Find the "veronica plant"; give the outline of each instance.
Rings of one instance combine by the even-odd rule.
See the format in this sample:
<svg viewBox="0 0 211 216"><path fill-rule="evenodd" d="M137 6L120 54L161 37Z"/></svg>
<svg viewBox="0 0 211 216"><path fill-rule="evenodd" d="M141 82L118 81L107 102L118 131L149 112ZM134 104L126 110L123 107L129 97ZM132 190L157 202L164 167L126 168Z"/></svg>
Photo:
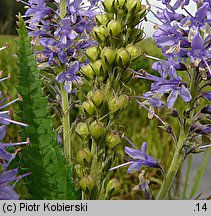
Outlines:
<svg viewBox="0 0 211 216"><path fill-rule="evenodd" d="M129 101L127 82L129 81L132 75L131 66L136 59L142 54L138 44L143 39L144 34L141 28L141 23L145 16L147 10L145 6L141 4L140 0L106 0L102 2L104 13L96 15L95 20L97 25L93 28L92 34L98 44L91 47L86 50L86 54L91 62L80 69L81 74L86 80L91 90L87 94L84 101L81 105L81 109L83 116L81 120L76 127L76 131L81 137L83 141L83 148L78 152L77 157L78 164L76 166L76 171L80 180L79 184L83 191L83 198L88 199L108 199L119 191L120 187L117 179L110 179L113 172L108 172L109 168L114 167L117 153L116 149L122 141L123 133L118 125L118 118L123 111L127 108ZM130 164L129 171L136 169L145 164L149 164L156 167L154 159L146 155L146 144L143 144L142 151L126 148L126 152L135 159L126 164Z"/></svg>
<svg viewBox="0 0 211 216"><path fill-rule="evenodd" d="M21 96L14 100L7 102L8 98L9 97L3 97L3 95L1 91L0 92L0 99L1 97L0 106L0 125L1 123L0 130L0 200L14 200L19 199L19 195L17 193L14 189L15 186L18 180L30 174L30 173L25 174L21 175L18 175L18 168L9 169L10 164L12 161L21 150L20 146L23 145L29 145L30 143L29 139L27 138L25 142L9 143L4 143L3 140L5 138L7 131L7 125L14 124L19 125L25 127L28 125L26 124L12 120L10 115L12 114L12 109L8 110L4 110L6 109L12 104L20 100L22 100ZM14 147L14 146L18 147L15 151L15 152L8 151L8 147ZM0 78L0 82L1 82L10 78L10 75L6 76L8 77ZM2 50L7 47L2 47L0 50Z"/></svg>
<svg viewBox="0 0 211 216"><path fill-rule="evenodd" d="M211 71L210 67L211 61L211 25L211 21L210 17L211 9L211 5L210 1L203 0L199 0L192 1L197 7L195 14L187 10L190 1L178 0L174 4L171 0L161 1L166 8L160 9L155 16L161 21L161 25L156 25L156 30L153 37L158 47L162 49L162 52L166 60L159 60L152 65L153 69L158 71L158 76L152 75L144 71L138 72L136 77L152 81L151 90L142 95L143 101L139 100L138 103L143 107L149 110L150 114L158 118L161 122L164 129L172 135L175 145L175 150L172 162L167 173L166 178L157 196L157 199L166 199L175 176L187 155L191 153L197 153L210 147L210 134L211 130L210 121L210 86ZM172 115L178 120L179 128L179 133L171 127L168 123L164 121L155 113L157 108L164 108L166 107ZM182 108L177 107L177 100L183 101ZM177 12L180 8L184 13ZM165 102L165 95L167 98Z"/></svg>
<svg viewBox="0 0 211 216"><path fill-rule="evenodd" d="M27 9L25 15L28 19L25 21L28 23L29 35L33 37L33 44L39 47L37 54L37 60L40 64L39 67L46 69L47 73L42 74L46 81L46 85L48 85L53 93L53 99L51 97L52 107L61 119L62 126L58 129L58 133L63 132L63 140L65 156L67 160L71 163L71 126L69 112L70 108L74 106L73 96L75 92L73 84L80 84L80 78L77 73L82 65L86 63L83 50L93 44L93 41L89 33L93 26L93 17L97 14L96 7L98 0L89 0L86 6L82 0L76 0L72 1L68 0L29 0L28 2L20 1L26 4Z"/></svg>

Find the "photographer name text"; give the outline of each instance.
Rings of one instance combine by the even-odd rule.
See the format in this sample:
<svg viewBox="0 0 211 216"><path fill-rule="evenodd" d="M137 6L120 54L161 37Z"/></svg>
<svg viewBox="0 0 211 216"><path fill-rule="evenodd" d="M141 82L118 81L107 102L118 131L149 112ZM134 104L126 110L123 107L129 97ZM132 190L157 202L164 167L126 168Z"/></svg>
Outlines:
<svg viewBox="0 0 211 216"><path fill-rule="evenodd" d="M2 209L4 213L8 213L25 212L86 212L88 211L88 207L87 203L81 202L75 204L58 202L50 202L46 201L46 202L39 204L35 202L33 203L23 202L17 203L13 202L9 203L7 202L3 204Z"/></svg>

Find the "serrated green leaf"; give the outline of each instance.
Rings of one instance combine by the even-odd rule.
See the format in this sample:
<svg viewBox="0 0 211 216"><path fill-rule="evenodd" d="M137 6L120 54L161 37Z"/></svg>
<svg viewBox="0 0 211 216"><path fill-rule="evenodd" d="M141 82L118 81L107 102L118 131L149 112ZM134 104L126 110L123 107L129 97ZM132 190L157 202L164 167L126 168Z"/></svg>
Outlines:
<svg viewBox="0 0 211 216"><path fill-rule="evenodd" d="M19 112L20 120L30 125L22 130L21 134L24 140L28 136L31 142L30 146L23 149L22 154L21 167L33 173L27 177L27 183L30 194L30 199L77 199L79 198L74 188L74 185L72 177L72 168L66 165L66 162L63 155L62 149L58 147L56 135L52 129L52 121L48 111L48 103L47 98L43 95L42 84L39 75L40 72L37 66L36 60L34 55L23 19L19 15L19 27L18 31L19 37L18 47L19 69L19 83L18 92L23 96L23 101L19 103L21 111Z"/></svg>

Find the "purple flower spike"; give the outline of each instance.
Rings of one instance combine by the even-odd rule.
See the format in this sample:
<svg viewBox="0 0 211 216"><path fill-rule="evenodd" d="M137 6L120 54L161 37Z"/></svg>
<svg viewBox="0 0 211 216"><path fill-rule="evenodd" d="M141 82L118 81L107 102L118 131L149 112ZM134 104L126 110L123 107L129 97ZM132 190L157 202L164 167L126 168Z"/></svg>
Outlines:
<svg viewBox="0 0 211 216"><path fill-rule="evenodd" d="M101 0L88 0L87 4L80 0L67 0L65 9L66 13L64 17L60 17L60 0L29 0L28 2L20 1L28 6L25 15L28 19L26 21L29 30L29 34L33 39L33 45L37 46L41 45L44 49L37 51L37 60L40 64L40 67L44 68L49 67L57 74L59 68L63 68L67 65L71 65L69 69L55 77L59 83L65 82L65 89L69 94L71 91L70 84L74 81L78 81L79 77L75 75L71 64L77 61L82 65L85 63L85 58L83 58L86 48L91 46L96 43L91 36L91 31L95 25L94 18L99 12L97 3Z"/></svg>
<svg viewBox="0 0 211 216"><path fill-rule="evenodd" d="M127 174L138 171L143 166L147 166L155 168L160 168L163 172L163 169L159 163L156 159L149 155L147 155L146 151L147 147L147 143L145 141L142 145L142 146L141 150L138 149L132 141L130 141L127 137L123 137L135 148L125 147L125 152L132 158L128 160L130 161L120 165L119 165L110 169L110 171L126 165L130 165L130 166L127 171Z"/></svg>

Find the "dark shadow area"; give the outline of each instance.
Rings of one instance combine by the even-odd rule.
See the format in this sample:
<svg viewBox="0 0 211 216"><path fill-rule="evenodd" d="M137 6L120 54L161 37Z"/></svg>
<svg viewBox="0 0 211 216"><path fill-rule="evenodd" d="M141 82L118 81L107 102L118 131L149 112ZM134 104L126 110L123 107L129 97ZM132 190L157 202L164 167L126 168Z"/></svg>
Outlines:
<svg viewBox="0 0 211 216"><path fill-rule="evenodd" d="M17 0L0 0L0 34L6 34L15 35L17 34L16 29L16 16L18 13L19 12L23 14L24 14L25 9L24 8L24 4L16 1Z"/></svg>

